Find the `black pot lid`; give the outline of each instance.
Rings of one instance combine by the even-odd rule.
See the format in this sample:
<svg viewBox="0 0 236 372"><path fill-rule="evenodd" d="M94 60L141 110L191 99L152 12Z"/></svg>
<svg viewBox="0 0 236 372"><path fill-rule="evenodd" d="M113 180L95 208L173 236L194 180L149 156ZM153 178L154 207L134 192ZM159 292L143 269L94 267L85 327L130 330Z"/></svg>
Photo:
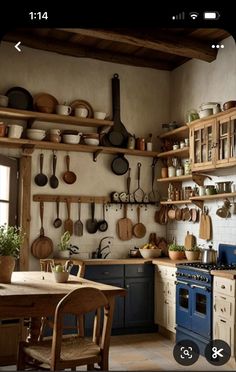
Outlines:
<svg viewBox="0 0 236 372"><path fill-rule="evenodd" d="M21 87L14 87L10 89L5 93L8 98L9 98L8 107L17 109L28 110L33 110L33 98L29 92L25 89Z"/></svg>

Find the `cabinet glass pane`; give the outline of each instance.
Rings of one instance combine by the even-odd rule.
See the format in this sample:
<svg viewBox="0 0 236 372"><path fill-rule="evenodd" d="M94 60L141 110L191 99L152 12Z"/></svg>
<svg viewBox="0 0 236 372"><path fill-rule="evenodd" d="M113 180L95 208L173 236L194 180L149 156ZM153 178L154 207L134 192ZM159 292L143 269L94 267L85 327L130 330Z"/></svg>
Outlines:
<svg viewBox="0 0 236 372"><path fill-rule="evenodd" d="M9 204L4 202L0 202L0 225L2 225L6 223L8 224L9 214Z"/></svg>
<svg viewBox="0 0 236 372"><path fill-rule="evenodd" d="M0 178L1 182L0 193L0 200L9 200L9 190L10 172L10 168L6 166L0 165Z"/></svg>
<svg viewBox="0 0 236 372"><path fill-rule="evenodd" d="M232 157L236 157L236 119L233 119L231 122L231 139L230 156Z"/></svg>
<svg viewBox="0 0 236 372"><path fill-rule="evenodd" d="M219 124L219 159L221 160L228 159L230 155L229 152L229 136L228 138L229 130L229 126L230 122L224 122Z"/></svg>
<svg viewBox="0 0 236 372"><path fill-rule="evenodd" d="M179 302L181 307L188 309L189 303L189 293L188 289L181 288L179 291Z"/></svg>
<svg viewBox="0 0 236 372"><path fill-rule="evenodd" d="M196 311L202 314L206 315L206 296L202 294L196 294Z"/></svg>
<svg viewBox="0 0 236 372"><path fill-rule="evenodd" d="M211 161L212 159L212 126L208 126L207 128L206 126L206 135L207 147L207 151L206 155L207 159L206 161Z"/></svg>

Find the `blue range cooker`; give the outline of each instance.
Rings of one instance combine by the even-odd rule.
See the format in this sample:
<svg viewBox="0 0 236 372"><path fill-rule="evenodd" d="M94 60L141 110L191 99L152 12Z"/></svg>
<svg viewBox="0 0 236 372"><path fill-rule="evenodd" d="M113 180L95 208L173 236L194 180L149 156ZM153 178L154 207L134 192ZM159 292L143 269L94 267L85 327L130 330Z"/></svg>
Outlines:
<svg viewBox="0 0 236 372"><path fill-rule="evenodd" d="M179 264L177 265L176 280L176 342L186 339L196 342L203 356L206 346L212 338L212 316L213 318L212 304L213 276L210 274L211 270L225 270L236 269L236 246L223 244L219 244L218 264L204 264L200 262Z"/></svg>

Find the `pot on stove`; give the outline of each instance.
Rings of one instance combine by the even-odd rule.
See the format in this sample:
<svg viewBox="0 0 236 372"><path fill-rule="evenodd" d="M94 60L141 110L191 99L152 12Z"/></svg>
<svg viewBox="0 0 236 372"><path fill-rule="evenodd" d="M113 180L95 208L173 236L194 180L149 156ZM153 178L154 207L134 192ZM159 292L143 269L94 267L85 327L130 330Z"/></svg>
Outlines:
<svg viewBox="0 0 236 372"><path fill-rule="evenodd" d="M210 247L209 245L209 249L202 249L201 255L201 259L202 263L210 264L218 262L217 261L217 251L213 250L211 245Z"/></svg>

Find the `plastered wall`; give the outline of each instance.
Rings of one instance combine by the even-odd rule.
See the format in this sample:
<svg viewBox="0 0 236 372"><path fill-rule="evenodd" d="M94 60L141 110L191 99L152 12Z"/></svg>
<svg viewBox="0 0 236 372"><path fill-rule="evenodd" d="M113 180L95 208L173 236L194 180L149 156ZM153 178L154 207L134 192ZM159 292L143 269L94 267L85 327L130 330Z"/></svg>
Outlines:
<svg viewBox="0 0 236 372"><path fill-rule="evenodd" d="M139 136L147 136L152 132L154 136L154 149L158 149L156 136L160 131L160 124L169 120L169 105L170 73L149 69L138 68L86 59L80 59L31 49L23 46L22 53L17 53L12 44L2 43L0 51L0 92L3 93L12 86L21 86L30 91L32 95L42 92L46 92L55 96L60 103L81 99L88 101L95 110L105 111L110 115L112 114L111 87L111 79L114 73L118 73L120 77L121 93L121 118L128 131ZM59 189L54 190L47 186L41 188L35 185L34 178L39 171L39 157L40 151L35 151L32 157L32 195L39 193L76 195L80 194L89 195L108 195L111 191L126 192L126 177L113 174L110 167L113 156L109 155L101 155L96 163L92 161L92 155L88 154L71 152L71 168L77 175L77 182L71 186L64 183L61 176L65 170L65 153L57 152L58 162L57 175L60 181ZM141 245L147 241L150 232L155 232L161 236L165 236L165 227L159 226L155 223L153 217L155 209L152 205L146 212L143 208L141 214L142 222L147 226L147 235L142 239L133 239L127 242L122 242L117 238L116 229L116 221L123 216L123 211L114 206L108 209L106 216L110 227L105 233L89 234L85 232L82 238L72 237L72 243L79 246L81 252L90 252L96 249L99 241L103 237L109 235L114 237L111 257L126 257L130 248ZM137 188L137 174L136 170L137 162L141 160L142 166L141 185L145 192L151 192L151 166L152 158L140 158L132 156L127 156L131 169L132 182L131 187L132 191ZM45 234L52 239L56 246L64 229L56 230L52 225L56 210L56 205L48 202L45 206ZM30 243L39 235L40 224L38 203L32 201L31 210L31 226ZM52 151L44 151L44 172L49 177L52 169L51 159ZM33 127L44 128L64 128L63 125L40 123L35 123ZM84 224L89 215L89 207L85 203L82 207L82 220ZM76 205L71 205L71 218L75 221L78 215ZM2 153L19 156L20 152L15 150L1 149ZM31 256L30 261L30 268L38 268L38 261ZM63 220L67 217L65 205L61 205L60 215ZM96 206L96 218L101 220L102 214L101 206ZM136 210L129 210L129 217L136 223ZM83 132L84 128L78 128Z"/></svg>

